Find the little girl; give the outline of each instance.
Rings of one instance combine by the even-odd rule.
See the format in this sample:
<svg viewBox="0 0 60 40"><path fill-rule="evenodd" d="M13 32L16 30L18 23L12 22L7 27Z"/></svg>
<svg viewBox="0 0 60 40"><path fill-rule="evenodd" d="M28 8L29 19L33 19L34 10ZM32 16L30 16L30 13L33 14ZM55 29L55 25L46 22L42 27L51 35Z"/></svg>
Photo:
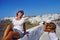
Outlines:
<svg viewBox="0 0 60 40"><path fill-rule="evenodd" d="M45 21L44 26L44 31L47 32L48 32L48 36L50 40L58 40L58 39L56 35L56 26L53 22L47 23Z"/></svg>
<svg viewBox="0 0 60 40"><path fill-rule="evenodd" d="M49 26L48 26L50 30L50 32L48 32L49 39L52 40L58 40L58 37L56 35L56 25L52 22L51 21Z"/></svg>

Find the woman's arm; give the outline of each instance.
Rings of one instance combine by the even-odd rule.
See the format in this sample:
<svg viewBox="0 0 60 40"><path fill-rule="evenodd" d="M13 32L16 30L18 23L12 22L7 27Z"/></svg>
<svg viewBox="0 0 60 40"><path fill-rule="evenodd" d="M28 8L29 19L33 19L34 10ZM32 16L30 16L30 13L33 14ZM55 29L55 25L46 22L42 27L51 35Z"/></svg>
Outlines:
<svg viewBox="0 0 60 40"><path fill-rule="evenodd" d="M24 34L26 34L26 24L25 26L26 22L25 24L24 22L23 27Z"/></svg>

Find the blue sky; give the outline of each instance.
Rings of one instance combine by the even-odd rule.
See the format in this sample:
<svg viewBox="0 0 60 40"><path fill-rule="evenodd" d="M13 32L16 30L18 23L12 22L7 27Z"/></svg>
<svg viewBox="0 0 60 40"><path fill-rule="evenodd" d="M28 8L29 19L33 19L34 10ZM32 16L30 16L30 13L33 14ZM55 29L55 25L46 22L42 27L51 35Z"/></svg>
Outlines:
<svg viewBox="0 0 60 40"><path fill-rule="evenodd" d="M37 16L35 15L41 15L51 13L49 14L56 13L60 13L60 0L0 0L0 18L8 17L15 16L16 16L16 12L19 10L24 10L26 16L35 16L33 15Z"/></svg>

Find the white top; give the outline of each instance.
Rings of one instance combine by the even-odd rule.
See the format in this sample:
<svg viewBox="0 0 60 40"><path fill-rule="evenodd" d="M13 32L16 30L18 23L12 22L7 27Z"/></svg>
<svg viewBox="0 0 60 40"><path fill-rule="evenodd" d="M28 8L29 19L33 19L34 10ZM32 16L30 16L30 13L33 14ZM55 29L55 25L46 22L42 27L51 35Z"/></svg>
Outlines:
<svg viewBox="0 0 60 40"><path fill-rule="evenodd" d="M16 29L21 31L22 33L23 31L23 23L25 22L25 18L23 18L20 20L16 20L16 19L15 17L12 21L14 28L13 26L13 30Z"/></svg>
<svg viewBox="0 0 60 40"><path fill-rule="evenodd" d="M58 40L58 39L55 33L48 32L49 39L52 40Z"/></svg>

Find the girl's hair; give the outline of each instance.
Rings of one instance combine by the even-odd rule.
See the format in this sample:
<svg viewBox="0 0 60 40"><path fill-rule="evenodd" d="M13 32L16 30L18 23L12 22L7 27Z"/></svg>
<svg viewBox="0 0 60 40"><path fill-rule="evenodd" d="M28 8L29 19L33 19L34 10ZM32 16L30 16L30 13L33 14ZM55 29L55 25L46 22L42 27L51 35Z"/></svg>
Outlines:
<svg viewBox="0 0 60 40"><path fill-rule="evenodd" d="M56 24L52 22L50 22L50 25L52 31L53 29L55 33L56 31Z"/></svg>
<svg viewBox="0 0 60 40"><path fill-rule="evenodd" d="M52 29L52 30L56 29L56 27L55 23L51 22L50 21L50 25Z"/></svg>
<svg viewBox="0 0 60 40"><path fill-rule="evenodd" d="M17 12L16 15L17 17L18 15L18 13L21 12L22 14L23 15L24 15L24 11L22 10L21 10Z"/></svg>

